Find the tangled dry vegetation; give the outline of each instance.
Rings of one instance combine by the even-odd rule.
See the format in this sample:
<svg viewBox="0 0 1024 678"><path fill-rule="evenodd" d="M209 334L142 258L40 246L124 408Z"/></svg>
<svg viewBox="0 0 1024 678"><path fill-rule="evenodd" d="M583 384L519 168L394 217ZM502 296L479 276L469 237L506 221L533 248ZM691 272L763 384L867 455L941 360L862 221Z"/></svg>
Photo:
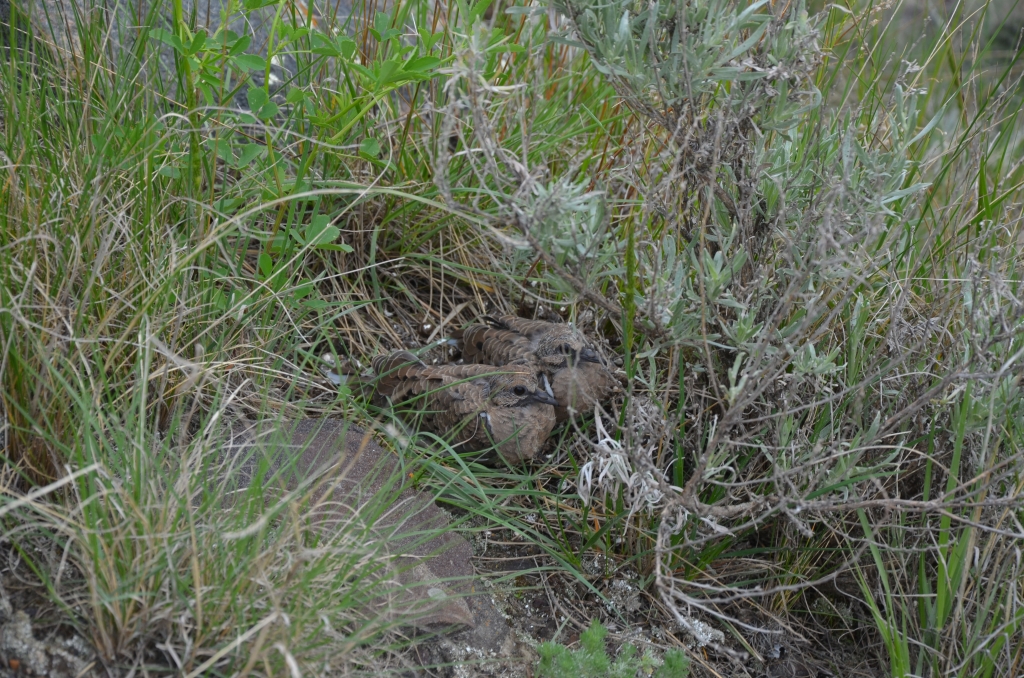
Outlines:
<svg viewBox="0 0 1024 678"><path fill-rule="evenodd" d="M696 646L694 670L754 676L781 661L842 675L1016 675L1022 660L1022 374L1020 68L988 54L986 23L963 8L898 53L885 8L683 0L655 3L572 1L557 7L411 3L356 9L354 38L282 22L259 57L264 68L285 52L300 65L286 92L251 94L249 114L230 110L237 92L211 85L250 67L228 35L210 32L208 46L180 25L128 55L87 58L77 76L39 63L26 74L14 49L4 75L0 330L5 456L5 577L19 576L49 625L77 628L111 669L162 664L183 670L341 672L403 666L402 653L373 653L396 637L391 624L359 625L360 570L379 557L351 531L316 549L298 524L248 533L259 517L222 511L208 433L221 418L342 416L375 428L404 458L428 460L415 479L463 522L458 528L501 544L499 557L540 563L528 583L559 577L590 606L554 599L545 633L588 627L590 614L654 643ZM489 470L458 458L375 409L345 374L363 371L372 355L407 347L429 362L458 360L444 338L487 312L573 321L623 370L629 389L619 400L560 430L537 465ZM154 94L136 73L180 63L179 96ZM614 603L624 586L657 615L640 629L635 605ZM31 485L57 479L49 492L18 502ZM174 49L178 61L137 56Z"/></svg>

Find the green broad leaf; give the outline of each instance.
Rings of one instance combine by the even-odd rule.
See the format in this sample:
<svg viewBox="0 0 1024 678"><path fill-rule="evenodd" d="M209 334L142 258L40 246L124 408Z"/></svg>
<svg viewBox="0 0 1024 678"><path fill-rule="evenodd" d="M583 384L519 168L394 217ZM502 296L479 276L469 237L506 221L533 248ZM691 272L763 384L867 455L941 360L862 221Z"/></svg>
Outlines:
<svg viewBox="0 0 1024 678"><path fill-rule="evenodd" d="M439 66L441 62L439 58L431 56L424 56L422 57L415 57L405 62L404 69L407 72L423 73L426 74Z"/></svg>
<svg viewBox="0 0 1024 678"><path fill-rule="evenodd" d="M286 102L292 105L296 105L301 103L309 96L306 92L300 88L292 87L289 90L286 96Z"/></svg>
<svg viewBox="0 0 1024 678"><path fill-rule="evenodd" d="M326 56L337 57L342 54L337 44L328 37L320 33L314 33L311 39L312 45L310 50L312 53Z"/></svg>
<svg viewBox="0 0 1024 678"><path fill-rule="evenodd" d="M374 27L376 33L382 35L390 29L392 24L392 17L385 12L377 11L374 18Z"/></svg>
<svg viewBox="0 0 1024 678"><path fill-rule="evenodd" d="M239 68L249 71L254 70L266 70L266 62L264 58L257 55L245 54L240 54L233 57L232 60Z"/></svg>
<svg viewBox="0 0 1024 678"><path fill-rule="evenodd" d="M269 101L269 95L264 88L254 87L247 90L247 99L250 109L254 114L258 115L258 113Z"/></svg>
<svg viewBox="0 0 1024 678"><path fill-rule="evenodd" d="M293 42L302 38L311 33L309 28L302 26L292 26L287 23L280 23L277 29L280 35L283 35L283 42Z"/></svg>
<svg viewBox="0 0 1024 678"><path fill-rule="evenodd" d="M276 189L264 188L261 192L262 200L266 202L277 200L281 198L302 194L310 191L310 185L308 181L304 180L297 183L293 180L283 182L281 186L281 193L279 194Z"/></svg>
<svg viewBox="0 0 1024 678"><path fill-rule="evenodd" d="M203 49L207 39L207 35L205 30L200 30L193 38L186 51L190 55L194 55Z"/></svg>
<svg viewBox="0 0 1024 678"><path fill-rule="evenodd" d="M306 279L296 284L292 291L292 295L295 301L298 301L315 291L315 286L314 281Z"/></svg>
<svg viewBox="0 0 1024 678"><path fill-rule="evenodd" d="M337 227L330 225L330 217L323 215L317 215L312 219L310 224L305 228L305 242L312 247L317 248L323 248L332 244L340 237L340 231Z"/></svg>
<svg viewBox="0 0 1024 678"><path fill-rule="evenodd" d="M898 190L897 190L884 196L881 202L884 205L895 201L907 196L924 190L932 185L929 183L916 183L908 187Z"/></svg>
<svg viewBox="0 0 1024 678"><path fill-rule="evenodd" d="M245 9L250 11L277 4L281 0L244 0L243 5Z"/></svg>
<svg viewBox="0 0 1024 678"><path fill-rule="evenodd" d="M163 165L157 172L159 175L174 179L180 178L180 172L177 168L167 165Z"/></svg>
<svg viewBox="0 0 1024 678"><path fill-rule="evenodd" d="M419 33L420 42L425 52L429 53L437 42L442 37L442 33L431 33L428 29L422 28Z"/></svg>
<svg viewBox="0 0 1024 678"><path fill-rule="evenodd" d="M766 19L762 24L755 29L745 41L736 47L725 57L724 61L729 61L738 57L748 51L761 40L769 24Z"/></svg>
<svg viewBox="0 0 1024 678"><path fill-rule="evenodd" d="M332 303L319 299L310 299L308 300L304 300L301 302L303 306L315 310L322 310L330 307Z"/></svg>
<svg viewBox="0 0 1024 678"><path fill-rule="evenodd" d="M217 105L216 96L212 86L207 82L199 82L198 86L203 95L206 105L211 107Z"/></svg>
<svg viewBox="0 0 1024 678"><path fill-rule="evenodd" d="M379 143L375 139L367 137L360 143L359 152L361 154L373 158L379 158L381 150Z"/></svg>
<svg viewBox="0 0 1024 678"><path fill-rule="evenodd" d="M223 49L229 43L224 34L220 31L207 38L204 47L205 50L209 52L217 52Z"/></svg>
<svg viewBox="0 0 1024 678"><path fill-rule="evenodd" d="M492 4L493 0L479 0L471 6L470 13L471 20L483 16L488 7Z"/></svg>
<svg viewBox="0 0 1024 678"><path fill-rule="evenodd" d="M750 73L745 71L741 68L737 67L723 67L721 68L715 68L710 70L710 74L714 79L726 81L743 81L745 75L750 75Z"/></svg>
<svg viewBox="0 0 1024 678"><path fill-rule="evenodd" d="M234 212L245 204L245 198L223 198L223 199L216 201L213 206L215 211L222 214L229 214Z"/></svg>
<svg viewBox="0 0 1024 678"><path fill-rule="evenodd" d="M376 80L376 74L360 64L353 63L349 65L355 71L369 80L373 81Z"/></svg>
<svg viewBox="0 0 1024 678"><path fill-rule="evenodd" d="M755 12L763 7L767 4L767 0L759 0L746 7L737 17L736 22L742 26L746 26L748 21L750 21L754 16Z"/></svg>
<svg viewBox="0 0 1024 678"><path fill-rule="evenodd" d="M267 278L272 275L274 267L273 261L269 254L262 252L258 258L258 268L263 278Z"/></svg>
<svg viewBox="0 0 1024 678"><path fill-rule="evenodd" d="M220 290L214 288L211 298L211 305L217 310L221 312L227 310L228 304L226 295Z"/></svg>
<svg viewBox="0 0 1024 678"><path fill-rule="evenodd" d="M394 59L388 59L380 65L379 69L375 74L375 81L380 86L398 82L405 79L404 74L401 73L402 69L402 63Z"/></svg>
<svg viewBox="0 0 1024 678"><path fill-rule="evenodd" d="M219 139L215 141L211 140L208 145L212 146L218 158L230 165L233 165L235 160L229 139Z"/></svg>
<svg viewBox="0 0 1024 678"><path fill-rule="evenodd" d="M275 256L282 254L288 245L287 229L284 229L268 241L266 250L270 255ZM282 269L275 266L275 271L274 275L278 278L275 282L276 289L280 289L281 284L283 284L283 276L280 276Z"/></svg>
<svg viewBox="0 0 1024 678"><path fill-rule="evenodd" d="M221 70L214 65L208 63L206 68L203 68L199 73L199 81L213 88L219 88L223 81L222 77L220 74Z"/></svg>
<svg viewBox="0 0 1024 678"><path fill-rule="evenodd" d="M555 35L550 37L546 40L553 44L563 45L581 49L586 49L586 46L583 42L566 38ZM594 65L597 66L599 65L595 60Z"/></svg>
<svg viewBox="0 0 1024 678"><path fill-rule="evenodd" d="M150 30L150 36L159 41L172 47L180 53L184 53L185 51L183 43L178 36L162 28L154 28Z"/></svg>
<svg viewBox="0 0 1024 678"><path fill-rule="evenodd" d="M337 42L342 55L346 59L351 59L356 50L357 46L355 41L347 37L342 36L338 38Z"/></svg>
<svg viewBox="0 0 1024 678"><path fill-rule="evenodd" d="M265 146L260 144L251 143L243 145L241 154L235 163L235 168L241 168L249 165L258 156L265 150Z"/></svg>
<svg viewBox="0 0 1024 678"><path fill-rule="evenodd" d="M909 146L917 142L929 134L938 124L947 111L945 107L942 107L935 115L906 145Z"/></svg>
<svg viewBox="0 0 1024 678"><path fill-rule="evenodd" d="M219 51L227 47L230 49L239 39L239 35L230 30L217 30L215 34L207 39L205 50L210 51Z"/></svg>
<svg viewBox="0 0 1024 678"><path fill-rule="evenodd" d="M276 103L271 101L263 105L256 114L258 118L265 121L275 117L279 112L279 107Z"/></svg>
<svg viewBox="0 0 1024 678"><path fill-rule="evenodd" d="M228 53L228 56L233 57L240 55L248 48L251 43L251 36L247 35L243 35L236 40L231 46Z"/></svg>

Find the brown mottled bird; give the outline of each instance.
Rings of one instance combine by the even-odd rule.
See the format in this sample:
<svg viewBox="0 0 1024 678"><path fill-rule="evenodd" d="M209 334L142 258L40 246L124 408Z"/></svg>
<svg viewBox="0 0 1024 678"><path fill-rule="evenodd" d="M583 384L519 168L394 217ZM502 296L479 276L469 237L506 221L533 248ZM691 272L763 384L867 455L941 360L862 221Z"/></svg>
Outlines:
<svg viewBox="0 0 1024 678"><path fill-rule="evenodd" d="M501 367L482 365L426 365L410 352L400 351L389 355L373 358L372 365L378 377L376 391L378 402L390 397L392 402L413 401L423 403L418 411L427 427L442 435L449 436L453 445L469 450L482 450L494 447L506 461L513 464L536 456L555 424L554 398L540 387L535 368L526 361L516 361Z"/></svg>
<svg viewBox="0 0 1024 678"><path fill-rule="evenodd" d="M546 386L557 400L556 413L558 422L568 418L571 411L581 411L589 409L618 389L617 380L597 353L589 347L583 335L570 325L530 320L507 315L500 318L486 318L489 324L476 324L453 334L466 362L499 365L504 365L514 361L525 361L536 366L547 378Z"/></svg>

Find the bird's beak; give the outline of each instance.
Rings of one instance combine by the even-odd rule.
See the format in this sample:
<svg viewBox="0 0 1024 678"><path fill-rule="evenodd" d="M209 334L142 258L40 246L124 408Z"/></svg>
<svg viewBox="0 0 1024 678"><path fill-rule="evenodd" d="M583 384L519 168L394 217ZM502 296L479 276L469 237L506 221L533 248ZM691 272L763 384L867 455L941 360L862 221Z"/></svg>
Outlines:
<svg viewBox="0 0 1024 678"><path fill-rule="evenodd" d="M538 403L547 404L557 406L558 402L553 396L542 390L538 390L533 393L533 400Z"/></svg>
<svg viewBox="0 0 1024 678"><path fill-rule="evenodd" d="M549 395L553 397L553 391L550 382L546 373L541 372L538 376L543 386L544 391Z"/></svg>
<svg viewBox="0 0 1024 678"><path fill-rule="evenodd" d="M590 362L601 364L605 364L600 356L593 349L585 348L579 352L579 357L581 361Z"/></svg>

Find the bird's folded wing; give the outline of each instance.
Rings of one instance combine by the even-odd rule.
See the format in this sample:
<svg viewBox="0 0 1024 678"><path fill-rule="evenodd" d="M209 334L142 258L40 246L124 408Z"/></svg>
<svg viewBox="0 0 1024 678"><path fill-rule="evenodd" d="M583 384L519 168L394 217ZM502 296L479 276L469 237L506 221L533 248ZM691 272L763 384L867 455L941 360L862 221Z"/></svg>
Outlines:
<svg viewBox="0 0 1024 678"><path fill-rule="evenodd" d="M509 329L504 329L482 325L472 325L464 331L461 344L464 359L468 362L502 365L518 360L532 358L535 347L533 342L529 338Z"/></svg>
<svg viewBox="0 0 1024 678"><path fill-rule="evenodd" d="M432 425L440 433L459 431L457 437L467 439L472 438L480 422L476 421L480 414L486 410L488 403L484 392L480 384L473 382L462 382L460 383L449 383L428 395L426 406L430 408Z"/></svg>
<svg viewBox="0 0 1024 678"><path fill-rule="evenodd" d="M486 377L510 371L504 367L485 364L464 364L460 365L450 365L430 366L426 368L428 374L454 381L478 381L481 385L486 383Z"/></svg>
<svg viewBox="0 0 1024 678"><path fill-rule="evenodd" d="M492 328L508 330L527 338L535 344L539 336L551 331L560 329L566 327L565 325L538 320L531 320L511 315L505 315L498 318L488 318Z"/></svg>
<svg viewBox="0 0 1024 678"><path fill-rule="evenodd" d="M376 391L381 396L388 397L396 401L411 396L420 394L430 390L428 382L423 373L429 368L414 355L406 351L400 351L387 355L377 356L372 361L373 368L377 375Z"/></svg>

